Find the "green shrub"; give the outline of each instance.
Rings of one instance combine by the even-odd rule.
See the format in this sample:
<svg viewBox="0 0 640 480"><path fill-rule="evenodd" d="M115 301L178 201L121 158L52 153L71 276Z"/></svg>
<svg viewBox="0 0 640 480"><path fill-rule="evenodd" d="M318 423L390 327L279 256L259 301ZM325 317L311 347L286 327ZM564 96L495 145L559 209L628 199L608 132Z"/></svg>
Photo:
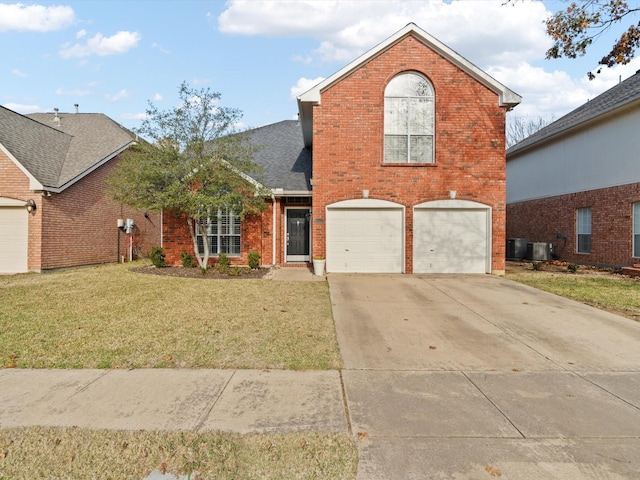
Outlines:
<svg viewBox="0 0 640 480"><path fill-rule="evenodd" d="M158 268L166 267L165 254L162 247L153 247L150 252L149 256L150 260L155 267Z"/></svg>
<svg viewBox="0 0 640 480"><path fill-rule="evenodd" d="M226 253L222 253L219 255L219 259L218 263L221 268L225 269L229 267L230 266L230 262L227 254Z"/></svg>
<svg viewBox="0 0 640 480"><path fill-rule="evenodd" d="M248 255L248 263L250 268L253 269L258 269L260 266L259 262L261 257L259 253L255 251L251 251Z"/></svg>
<svg viewBox="0 0 640 480"><path fill-rule="evenodd" d="M188 268L193 268L196 264L194 256L189 253L185 251L181 251L181 260L183 267Z"/></svg>

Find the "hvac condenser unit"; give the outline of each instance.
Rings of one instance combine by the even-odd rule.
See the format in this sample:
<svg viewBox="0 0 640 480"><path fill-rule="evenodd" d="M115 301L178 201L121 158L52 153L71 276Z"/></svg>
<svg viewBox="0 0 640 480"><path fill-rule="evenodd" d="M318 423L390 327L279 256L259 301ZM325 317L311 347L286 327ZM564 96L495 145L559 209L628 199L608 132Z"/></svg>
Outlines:
<svg viewBox="0 0 640 480"><path fill-rule="evenodd" d="M527 243L527 252L526 259L533 261L547 261L551 259L552 244L548 243L538 242Z"/></svg>
<svg viewBox="0 0 640 480"><path fill-rule="evenodd" d="M507 240L506 258L509 260L520 260L524 259L527 255L527 245L532 241L527 238L511 238Z"/></svg>

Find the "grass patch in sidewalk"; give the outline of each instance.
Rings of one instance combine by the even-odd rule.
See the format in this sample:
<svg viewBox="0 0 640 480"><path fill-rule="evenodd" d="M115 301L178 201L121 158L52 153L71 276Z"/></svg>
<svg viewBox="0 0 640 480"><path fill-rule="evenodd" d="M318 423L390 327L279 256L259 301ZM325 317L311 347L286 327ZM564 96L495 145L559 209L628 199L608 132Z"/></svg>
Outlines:
<svg viewBox="0 0 640 480"><path fill-rule="evenodd" d="M29 480L38 478L55 479L88 479L141 480L154 471L205 479L356 479L358 455L354 442L345 434L314 434L310 433L245 435L214 432L185 432L113 431L70 428L30 427L0 430L0 479Z"/></svg>
<svg viewBox="0 0 640 480"><path fill-rule="evenodd" d="M257 279L204 280L139 274L130 271L126 265L106 265L47 273L0 276L0 367L37 368L212 368L337 369L342 366L335 334L327 282L285 282Z"/></svg>

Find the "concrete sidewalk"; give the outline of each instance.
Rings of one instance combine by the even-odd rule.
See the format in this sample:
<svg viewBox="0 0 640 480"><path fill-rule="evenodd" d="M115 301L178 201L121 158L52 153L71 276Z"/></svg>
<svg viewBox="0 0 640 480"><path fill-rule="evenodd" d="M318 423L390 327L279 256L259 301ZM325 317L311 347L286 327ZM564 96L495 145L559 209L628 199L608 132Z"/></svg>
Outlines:
<svg viewBox="0 0 640 480"><path fill-rule="evenodd" d="M213 430L243 433L254 432L348 432L340 375L338 371L214 370L144 369L132 370L33 370L7 369L0 371L0 428L32 426L72 426L101 429L190 430L194 431Z"/></svg>

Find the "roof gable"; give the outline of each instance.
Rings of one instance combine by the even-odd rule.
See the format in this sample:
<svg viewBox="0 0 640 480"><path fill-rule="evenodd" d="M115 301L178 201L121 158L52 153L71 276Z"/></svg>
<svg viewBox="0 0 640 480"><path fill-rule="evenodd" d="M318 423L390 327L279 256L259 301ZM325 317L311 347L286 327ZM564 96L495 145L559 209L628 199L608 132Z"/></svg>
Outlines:
<svg viewBox="0 0 640 480"><path fill-rule="evenodd" d="M621 110L632 107L636 104L640 105L640 70L634 75L560 118L541 129L507 150L507 159L517 153L521 153L531 148L554 140L578 128L583 127L595 121L601 120Z"/></svg>
<svg viewBox="0 0 640 480"><path fill-rule="evenodd" d="M312 128L313 106L321 102L321 93L328 88L350 74L375 57L383 53L388 49L410 35L441 56L457 66L461 70L498 95L499 99L499 105L511 109L521 102L521 97L435 38L430 35L412 22L381 43L298 97L298 104L305 144L309 147L312 143Z"/></svg>

